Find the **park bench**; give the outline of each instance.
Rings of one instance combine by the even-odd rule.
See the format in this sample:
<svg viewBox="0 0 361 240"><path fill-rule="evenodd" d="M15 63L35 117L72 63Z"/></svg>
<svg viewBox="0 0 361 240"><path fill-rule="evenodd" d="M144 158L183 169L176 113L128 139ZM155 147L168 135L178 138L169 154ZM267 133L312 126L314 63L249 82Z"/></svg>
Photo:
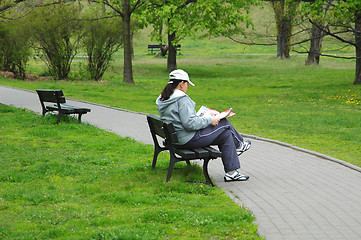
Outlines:
<svg viewBox="0 0 361 240"><path fill-rule="evenodd" d="M78 118L79 124L81 121L81 116L91 111L90 109L86 108L78 107L66 104L66 100L62 90L39 89L35 91L38 93L39 99L41 103L42 109L42 113L44 116L47 112L52 111L58 111L58 115L57 124L60 122L61 115L62 116L66 114L78 114Z"/></svg>
<svg viewBox="0 0 361 240"><path fill-rule="evenodd" d="M148 51L152 52L151 53L152 55L155 50L157 51L160 51L160 44L149 44L148 47ZM176 48L176 50L177 52L181 50L181 44L179 44L175 46ZM167 45L163 44L163 48L164 47Z"/></svg>
<svg viewBox="0 0 361 240"><path fill-rule="evenodd" d="M152 168L155 168L157 160L158 154L163 151L168 150L170 155L170 161L167 174L166 181L167 183L170 179L175 163L182 161L186 161L187 164L190 165L190 160L203 159L203 172L206 180L206 184L214 186L214 185L209 176L208 171L208 164L211 159L215 159L221 156L221 152L217 150L210 146L202 148L192 149L179 149L175 143L177 143L178 139L172 122L166 121L161 120L159 116L148 114L147 119L154 144L154 154L153 159ZM161 141L163 146L159 145Z"/></svg>

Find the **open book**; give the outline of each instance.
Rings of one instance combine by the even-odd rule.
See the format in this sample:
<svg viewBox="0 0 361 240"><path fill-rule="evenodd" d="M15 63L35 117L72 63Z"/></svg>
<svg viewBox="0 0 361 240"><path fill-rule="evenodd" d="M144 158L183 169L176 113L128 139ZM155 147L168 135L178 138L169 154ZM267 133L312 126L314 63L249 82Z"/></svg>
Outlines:
<svg viewBox="0 0 361 240"><path fill-rule="evenodd" d="M222 112L220 112L216 110L209 108L203 105L198 111L197 114L198 117L214 117L218 116L220 119L235 115L236 114L232 112L233 108L230 108Z"/></svg>

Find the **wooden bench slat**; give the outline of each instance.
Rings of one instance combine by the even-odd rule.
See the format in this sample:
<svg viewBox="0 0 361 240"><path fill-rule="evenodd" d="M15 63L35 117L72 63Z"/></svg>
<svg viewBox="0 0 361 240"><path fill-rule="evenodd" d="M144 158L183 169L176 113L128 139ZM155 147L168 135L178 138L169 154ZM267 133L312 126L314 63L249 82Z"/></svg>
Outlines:
<svg viewBox="0 0 361 240"><path fill-rule="evenodd" d="M174 126L171 122L167 121L164 121L163 126L163 128L167 128L165 129L170 135L170 140L172 144L177 143L178 141L178 136L176 134Z"/></svg>
<svg viewBox="0 0 361 240"><path fill-rule="evenodd" d="M174 148L174 153L175 153L181 156L183 159L188 160L195 159L196 157L196 153L194 151L185 149L180 149Z"/></svg>
<svg viewBox="0 0 361 240"><path fill-rule="evenodd" d="M205 150L207 149L201 148L196 148L198 149L193 149L193 150L196 154L196 155L199 159L208 158L210 155L209 151Z"/></svg>
<svg viewBox="0 0 361 240"><path fill-rule="evenodd" d="M210 146L206 147L203 148L207 150L208 150L211 155L212 158L216 158L221 157L221 154L223 154L219 151Z"/></svg>
<svg viewBox="0 0 361 240"><path fill-rule="evenodd" d="M39 89L37 90L36 90L41 101L44 102L61 103L65 103L66 101L64 96L62 90L53 90L43 89Z"/></svg>
<svg viewBox="0 0 361 240"><path fill-rule="evenodd" d="M158 135L163 138L165 138L165 134L163 128L163 122L160 121L160 118L159 121L154 121L153 124L153 129L154 127L153 131Z"/></svg>
<svg viewBox="0 0 361 240"><path fill-rule="evenodd" d="M85 113L90 111L91 110L87 108L83 108L70 105L64 104L60 104L62 110L67 111L83 112ZM47 109L48 109L52 111L58 111L59 107L55 104L52 105L46 105Z"/></svg>

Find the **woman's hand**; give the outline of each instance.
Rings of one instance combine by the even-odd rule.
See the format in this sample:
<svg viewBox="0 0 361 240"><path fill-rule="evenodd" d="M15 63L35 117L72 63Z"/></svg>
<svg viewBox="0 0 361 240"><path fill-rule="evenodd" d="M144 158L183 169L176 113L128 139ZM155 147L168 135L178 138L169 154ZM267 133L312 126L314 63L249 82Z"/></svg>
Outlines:
<svg viewBox="0 0 361 240"><path fill-rule="evenodd" d="M219 121L220 121L219 117L213 117L211 118L212 122L211 124L214 126L218 125Z"/></svg>

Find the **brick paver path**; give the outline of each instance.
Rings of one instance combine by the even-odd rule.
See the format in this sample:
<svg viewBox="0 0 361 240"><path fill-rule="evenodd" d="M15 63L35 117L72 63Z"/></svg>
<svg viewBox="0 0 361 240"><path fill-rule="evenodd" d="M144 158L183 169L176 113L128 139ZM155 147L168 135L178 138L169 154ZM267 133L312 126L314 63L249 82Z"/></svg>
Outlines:
<svg viewBox="0 0 361 240"><path fill-rule="evenodd" d="M361 172L359 168L336 159L319 157L296 148L289 147L263 140L259 140L252 138L252 148L241 156L243 172L251 176L248 182L223 183L223 167L220 160L213 160L209 165L210 174L216 185L224 189L227 194L236 202L253 212L259 225L259 234L269 240L294 239L339 239L348 239L361 240ZM120 135L124 137L129 137L147 144L152 144L151 138L144 114L121 110L91 103L68 100L70 104L91 108L92 112L83 116L83 121ZM30 110L40 113L41 109L39 100L35 92L0 86L0 103Z"/></svg>

